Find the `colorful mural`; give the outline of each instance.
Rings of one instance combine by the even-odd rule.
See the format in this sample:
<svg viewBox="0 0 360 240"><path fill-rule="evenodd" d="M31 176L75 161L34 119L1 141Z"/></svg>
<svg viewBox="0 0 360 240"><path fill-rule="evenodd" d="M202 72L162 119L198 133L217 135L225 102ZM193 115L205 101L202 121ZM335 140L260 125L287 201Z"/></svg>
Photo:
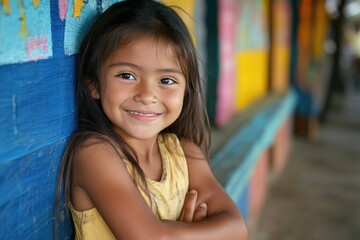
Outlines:
<svg viewBox="0 0 360 240"><path fill-rule="evenodd" d="M78 52L79 45L86 32L87 28L91 23L94 18L100 13L116 2L120 2L122 0L98 0L94 1L76 0L59 0L59 16L62 21L65 21L64 46L64 51L65 55L72 55ZM181 11L179 11L184 20L190 28L192 34L194 35L194 23L190 19L187 14L188 13L193 16L194 7L195 3L193 0L183 1L180 4L176 1L164 0L163 2L169 5L177 5L184 9L187 13Z"/></svg>
<svg viewBox="0 0 360 240"><path fill-rule="evenodd" d="M237 42L236 64L237 74L236 72L235 101L235 107L237 111L242 111L252 103L266 93L268 85L267 83L268 75L268 28L267 23L268 1L260 0L253 1L251 0L243 0L238 2L239 16L237 26L237 35L236 44Z"/></svg>
<svg viewBox="0 0 360 240"><path fill-rule="evenodd" d="M76 0L59 0L59 15L61 20L65 21L64 45L64 49L65 55L72 55L78 52L79 45L86 32L87 27L91 24L92 20L100 13L114 3L120 0L98 0L94 1Z"/></svg>
<svg viewBox="0 0 360 240"><path fill-rule="evenodd" d="M237 33L237 49L240 50L246 51L246 50L263 48L268 46L267 37L267 27L266 21L267 9L267 5L264 0L242 0L238 1L239 13Z"/></svg>
<svg viewBox="0 0 360 240"><path fill-rule="evenodd" d="M40 60L48 58L52 56L52 39L50 13L50 1L43 1L37 0L29 1L19 0L15 1L5 0L0 0L0 65Z"/></svg>

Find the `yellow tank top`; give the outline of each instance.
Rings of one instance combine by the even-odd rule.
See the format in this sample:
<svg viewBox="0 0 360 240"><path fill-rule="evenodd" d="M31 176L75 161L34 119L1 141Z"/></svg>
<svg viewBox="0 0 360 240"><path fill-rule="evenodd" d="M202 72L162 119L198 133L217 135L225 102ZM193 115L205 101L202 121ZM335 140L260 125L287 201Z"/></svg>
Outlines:
<svg viewBox="0 0 360 240"><path fill-rule="evenodd" d="M173 134L160 134L157 139L162 161L163 170L161 180L157 181L146 179L151 199L147 195L139 185L138 188L147 203L157 217L162 220L177 220L180 214L188 188L188 172L186 160L178 138ZM70 205L69 207L72 214L76 235L76 239L80 240L99 239L107 240L108 239L116 239L96 208L83 211L77 211ZM128 160L124 160L128 172L133 179L139 177Z"/></svg>

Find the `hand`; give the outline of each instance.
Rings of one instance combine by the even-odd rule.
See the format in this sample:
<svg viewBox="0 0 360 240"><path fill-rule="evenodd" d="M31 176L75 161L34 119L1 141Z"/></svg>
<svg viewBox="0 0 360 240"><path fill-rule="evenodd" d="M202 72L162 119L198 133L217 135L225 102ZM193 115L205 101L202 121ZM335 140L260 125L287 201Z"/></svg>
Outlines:
<svg viewBox="0 0 360 240"><path fill-rule="evenodd" d="M198 194L196 190L190 190L186 195L183 207L181 212L178 221L185 222L195 222L200 221L206 218L207 216L207 204L205 203L200 203L197 207L197 200Z"/></svg>

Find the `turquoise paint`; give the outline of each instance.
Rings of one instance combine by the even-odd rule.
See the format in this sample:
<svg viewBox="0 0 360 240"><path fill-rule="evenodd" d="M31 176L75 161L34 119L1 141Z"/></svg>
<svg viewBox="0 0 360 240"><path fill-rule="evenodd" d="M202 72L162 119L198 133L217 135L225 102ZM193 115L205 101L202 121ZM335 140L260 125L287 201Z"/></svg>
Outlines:
<svg viewBox="0 0 360 240"><path fill-rule="evenodd" d="M50 1L39 1L39 6L35 7L32 1L9 1L10 12L6 14L4 6L6 5L3 1L0 7L0 65L24 62L42 59L46 59L52 57L52 39L50 13ZM21 33L22 24L24 24L25 32ZM19 20L25 15L25 20L21 21Z"/></svg>
<svg viewBox="0 0 360 240"><path fill-rule="evenodd" d="M238 208L241 213L241 214L245 221L246 222L248 223L249 219L249 182L243 189L242 193L237 197L236 202L235 202Z"/></svg>
<svg viewBox="0 0 360 240"><path fill-rule="evenodd" d="M277 99L259 112L245 125L240 128L227 142L217 154L212 158L210 163L215 175L235 202L240 198L248 183L253 170L257 163L257 160L263 151L267 149L273 142L277 131L289 116L291 116L295 105L296 99L295 95L293 91L289 91L284 97Z"/></svg>

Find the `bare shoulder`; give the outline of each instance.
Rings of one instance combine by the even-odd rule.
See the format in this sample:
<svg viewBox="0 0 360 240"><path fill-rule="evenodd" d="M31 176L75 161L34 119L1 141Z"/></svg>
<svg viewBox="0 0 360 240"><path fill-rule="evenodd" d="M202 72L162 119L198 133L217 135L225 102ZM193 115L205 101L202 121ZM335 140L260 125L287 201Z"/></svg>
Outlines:
<svg viewBox="0 0 360 240"><path fill-rule="evenodd" d="M182 148L187 159L193 160L197 159L198 160L205 160L207 163L207 159L206 159L204 154L199 147L195 143L191 141L186 139L181 139L180 142Z"/></svg>
<svg viewBox="0 0 360 240"><path fill-rule="evenodd" d="M88 174L91 169L95 169L99 167L104 168L110 164L115 164L120 161L119 156L110 142L94 137L90 137L80 144L75 154L74 158L73 167L76 171L81 177L81 173L85 172Z"/></svg>
<svg viewBox="0 0 360 240"><path fill-rule="evenodd" d="M75 158L77 162L82 163L80 162L86 161L94 158L91 156L97 156L100 152L102 156L104 153L108 158L109 156L116 157L117 155L114 147L110 142L103 139L101 139L97 137L89 137L89 138L85 140L80 144Z"/></svg>
<svg viewBox="0 0 360 240"><path fill-rule="evenodd" d="M89 209L95 206L94 202L91 195L102 190L103 185L112 181L116 181L115 179L127 177L124 167L121 160L114 147L107 141L94 137L90 137L83 141L78 147L73 159L72 168L72 178L71 197L73 206L78 210L82 210ZM123 174L117 174L119 173L125 173Z"/></svg>

